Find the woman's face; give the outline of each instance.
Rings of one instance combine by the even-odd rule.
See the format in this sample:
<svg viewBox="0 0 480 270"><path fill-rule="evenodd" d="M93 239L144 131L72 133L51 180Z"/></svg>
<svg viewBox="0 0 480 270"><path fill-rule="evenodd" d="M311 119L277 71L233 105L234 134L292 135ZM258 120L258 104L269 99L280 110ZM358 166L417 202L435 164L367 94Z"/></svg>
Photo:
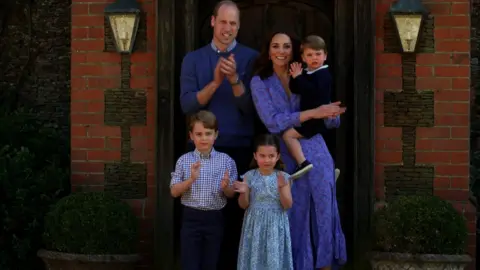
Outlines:
<svg viewBox="0 0 480 270"><path fill-rule="evenodd" d="M270 58L272 61L274 66L288 66L292 58L292 41L288 35L279 33L275 35L272 39L270 43L269 54Z"/></svg>

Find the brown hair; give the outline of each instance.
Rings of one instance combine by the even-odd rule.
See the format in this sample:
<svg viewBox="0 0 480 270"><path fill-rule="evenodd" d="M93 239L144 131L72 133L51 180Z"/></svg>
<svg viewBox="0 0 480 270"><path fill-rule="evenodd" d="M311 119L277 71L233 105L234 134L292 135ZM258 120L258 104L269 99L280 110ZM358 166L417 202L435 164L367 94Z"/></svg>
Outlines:
<svg viewBox="0 0 480 270"><path fill-rule="evenodd" d="M218 12L221 7L225 5L235 7L237 9L238 15L240 15L240 11L236 3L232 1L226 0L222 1L221 1L216 4L213 11L213 16L216 17L218 16Z"/></svg>
<svg viewBox="0 0 480 270"><path fill-rule="evenodd" d="M303 54L304 49L308 48L314 50L323 50L326 54L327 52L327 47L325 41L320 36L314 35L308 35L302 42L301 47L301 51Z"/></svg>
<svg viewBox="0 0 480 270"><path fill-rule="evenodd" d="M254 152L258 152L257 151L260 146L272 146L276 148L278 155L280 155L280 141L278 137L274 135L270 134L261 134L256 137L254 141ZM280 158L275 165L274 168L278 170L284 170L285 166L285 165ZM254 169L258 168L258 165L255 159L256 158L253 158L250 164L250 169Z"/></svg>
<svg viewBox="0 0 480 270"><path fill-rule="evenodd" d="M190 117L189 122L189 131L192 132L193 128L194 127L196 123L202 123L204 127L204 128L211 129L218 131L218 125L217 120L215 116L212 112L204 110L201 110Z"/></svg>
<svg viewBox="0 0 480 270"><path fill-rule="evenodd" d="M259 76L262 80L269 77L273 75L273 64L271 60L269 55L270 47L271 42L274 36L278 34L283 34L287 35L290 39L292 43L292 62L297 62L301 60L299 51L300 49L300 45L298 41L294 36L287 33L278 31L279 32L274 32L267 37L262 47L260 54L256 60L254 64L254 76Z"/></svg>

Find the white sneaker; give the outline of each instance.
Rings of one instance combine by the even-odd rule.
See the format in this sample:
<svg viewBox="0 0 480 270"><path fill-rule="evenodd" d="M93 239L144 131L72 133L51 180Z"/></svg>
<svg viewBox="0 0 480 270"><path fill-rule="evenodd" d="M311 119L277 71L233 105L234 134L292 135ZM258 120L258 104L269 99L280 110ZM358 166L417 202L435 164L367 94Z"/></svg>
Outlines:
<svg viewBox="0 0 480 270"><path fill-rule="evenodd" d="M336 182L340 174L340 170L337 168L335 170L335 182Z"/></svg>

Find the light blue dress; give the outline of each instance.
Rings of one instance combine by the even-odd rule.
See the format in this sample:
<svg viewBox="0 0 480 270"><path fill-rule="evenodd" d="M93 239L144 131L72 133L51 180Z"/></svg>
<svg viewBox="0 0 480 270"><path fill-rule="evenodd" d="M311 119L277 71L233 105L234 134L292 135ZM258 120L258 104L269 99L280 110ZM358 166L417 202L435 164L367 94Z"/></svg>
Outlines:
<svg viewBox="0 0 480 270"><path fill-rule="evenodd" d="M293 265L290 230L287 211L281 206L277 180L277 171L267 176L261 175L259 171L255 169L247 172L244 176L244 180L248 183L250 190L250 203L245 213L239 250L237 270L293 270ZM283 172L286 180L290 176ZM227 232L229 228L225 228Z"/></svg>
<svg viewBox="0 0 480 270"><path fill-rule="evenodd" d="M322 136L319 134L309 139L299 139L305 157L315 166L311 171L295 181L292 187L293 206L289 211L289 218L291 231L292 249L295 270L312 270L330 266L334 269L346 262L347 258L345 237L341 225L337 202L334 171L335 165ZM280 134L289 128L300 125L299 97L295 95L288 96L279 79L275 74L263 80L257 76L253 77L251 84L252 97L259 117L271 133ZM295 171L296 163L282 140L280 148L281 158L285 165L287 173ZM326 128L337 128L340 124L340 117L325 120Z"/></svg>

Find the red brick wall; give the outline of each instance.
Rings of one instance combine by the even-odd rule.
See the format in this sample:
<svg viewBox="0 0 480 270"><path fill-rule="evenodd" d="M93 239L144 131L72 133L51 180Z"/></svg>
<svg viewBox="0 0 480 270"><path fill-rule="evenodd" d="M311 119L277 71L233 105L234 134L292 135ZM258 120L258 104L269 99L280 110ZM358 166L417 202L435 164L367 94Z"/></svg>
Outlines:
<svg viewBox="0 0 480 270"><path fill-rule="evenodd" d="M470 254L475 255L475 210L468 201L469 193L469 141L470 61L470 33L469 0L423 0L425 7L430 11L434 21L433 35L434 41L434 51L429 53L419 53L416 57L416 90L420 92L427 90L434 91L434 124L430 127L418 127L416 131L416 165L428 165L434 167L433 189L435 194L453 202L456 208L464 213L468 220L468 226L470 234L468 248ZM387 192L385 182L385 167L393 165L402 165L402 127L385 127L385 109L384 104L386 92L399 92L402 88L402 68L401 55L397 53L385 53L386 42L385 17L393 0L376 0L376 117L375 122L376 136L375 185L376 198L378 202L384 201Z"/></svg>
<svg viewBox="0 0 480 270"><path fill-rule="evenodd" d="M71 87L71 138L72 172L71 181L74 188L85 187L96 190L102 190L104 186L104 164L120 161L120 154L121 140L120 127L104 125L104 112L105 108L104 95L104 90L120 87L120 55L116 53L104 52L104 16L103 11L107 3L114 2L110 0L72 0ZM154 86L155 66L155 2L151 0L140 1L143 9L147 12L147 51L135 53L131 56L131 88L146 90L147 102L147 126L135 126L130 128L132 150L130 157L132 162L147 163L147 197L143 199L128 200L140 218L142 239L141 248L145 257L144 265L152 261L153 243L153 225L155 189L154 174L154 135L155 91Z"/></svg>
<svg viewBox="0 0 480 270"><path fill-rule="evenodd" d="M469 104L470 96L469 43L470 27L468 0L433 0L424 2L434 17L435 52L417 54L416 87L418 91L434 90L434 126L416 128L416 164L434 165L434 193L453 202L458 209L464 212L469 221L469 229L472 234L469 244L469 252L474 255L474 210L467 201L468 196L469 130ZM103 9L110 0L72 0L71 133L72 175L71 180L74 188L85 187L102 190L104 186L104 164L120 161L120 128L104 125L104 90L120 87L120 56L116 53L104 52L104 24ZM154 169L154 117L155 95L154 83L155 69L155 0L140 1L147 14L147 51L135 53L131 56L131 88L147 90L147 125L131 127L132 147L131 158L133 162L145 162L147 166L147 195L146 199L128 200L140 218L142 225L142 237L141 250L147 255L143 265L151 263L152 243L147 240L153 238L153 200L155 196ZM376 65L376 140L375 183L377 201L385 200L384 170L385 166L402 164L402 127L384 127L384 91L399 91L402 87L402 71L400 54L384 52L384 18L392 0L377 0Z"/></svg>

